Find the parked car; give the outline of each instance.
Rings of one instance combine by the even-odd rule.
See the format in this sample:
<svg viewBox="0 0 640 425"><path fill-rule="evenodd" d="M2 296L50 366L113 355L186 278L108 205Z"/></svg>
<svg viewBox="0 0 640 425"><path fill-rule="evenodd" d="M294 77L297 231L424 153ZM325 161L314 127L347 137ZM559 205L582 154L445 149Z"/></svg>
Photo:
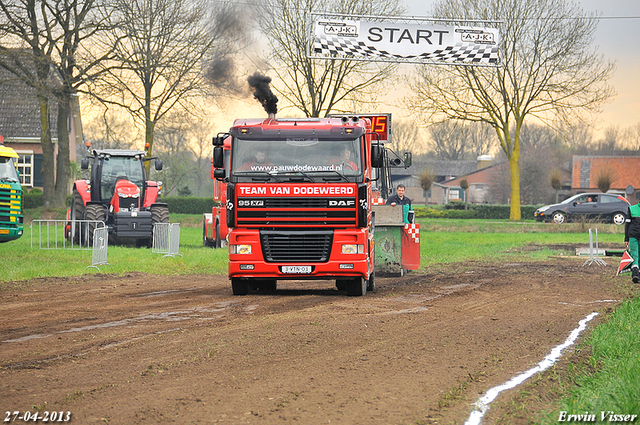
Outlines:
<svg viewBox="0 0 640 425"><path fill-rule="evenodd" d="M624 224L627 217L628 208L630 204L624 197L616 194L598 193L583 193L571 197L558 204L548 205L537 209L534 215L537 221L548 221L560 224L564 223L568 221L582 218L590 220L600 220L609 221L615 224L620 225Z"/></svg>

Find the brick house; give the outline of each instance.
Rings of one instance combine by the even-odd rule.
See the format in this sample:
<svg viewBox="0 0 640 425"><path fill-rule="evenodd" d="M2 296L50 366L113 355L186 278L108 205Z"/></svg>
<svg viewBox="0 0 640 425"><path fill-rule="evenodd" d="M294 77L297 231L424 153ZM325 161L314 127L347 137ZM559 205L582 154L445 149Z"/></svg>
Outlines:
<svg viewBox="0 0 640 425"><path fill-rule="evenodd" d="M40 121L40 114L35 90L27 86L7 71L0 68L0 133L3 137L5 145L11 147L19 154L18 165L22 185L27 188L37 187L42 188L42 165L43 153L40 137L41 126ZM74 97L71 107L71 115L68 122L70 147L70 161L76 161L76 144L82 144L82 128L78 98ZM55 102L51 102L50 118L52 139L54 144L54 155L57 155L57 109Z"/></svg>
<svg viewBox="0 0 640 425"><path fill-rule="evenodd" d="M601 191L598 187L598 179L604 176L608 176L611 180L611 185L609 191L625 193L628 187L630 193L626 194L630 202L635 203L640 200L640 156L586 156L574 155L572 161L572 189L573 193L577 193L594 191Z"/></svg>

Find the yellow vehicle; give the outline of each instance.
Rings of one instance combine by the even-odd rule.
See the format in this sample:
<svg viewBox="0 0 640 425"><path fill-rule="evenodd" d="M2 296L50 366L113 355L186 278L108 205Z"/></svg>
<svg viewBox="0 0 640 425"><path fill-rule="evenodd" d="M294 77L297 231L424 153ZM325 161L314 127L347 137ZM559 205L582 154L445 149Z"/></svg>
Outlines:
<svg viewBox="0 0 640 425"><path fill-rule="evenodd" d="M19 156L12 148L3 145L1 135L0 137L0 242L5 242L20 238L23 233L23 190L19 178L19 174L16 168L15 163Z"/></svg>

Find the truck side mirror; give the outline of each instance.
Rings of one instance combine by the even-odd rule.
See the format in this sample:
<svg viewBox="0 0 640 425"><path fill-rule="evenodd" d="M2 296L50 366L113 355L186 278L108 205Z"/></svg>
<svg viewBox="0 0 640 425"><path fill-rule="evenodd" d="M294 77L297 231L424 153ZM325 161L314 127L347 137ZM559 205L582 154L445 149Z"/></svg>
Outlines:
<svg viewBox="0 0 640 425"><path fill-rule="evenodd" d="M411 166L412 162L412 153L410 152L404 152L404 160L405 168L409 168Z"/></svg>
<svg viewBox="0 0 640 425"><path fill-rule="evenodd" d="M213 173L213 177L216 179L224 179L226 176L225 170L223 169L215 169Z"/></svg>
<svg viewBox="0 0 640 425"><path fill-rule="evenodd" d="M163 169L163 164L162 162L158 157L155 161L155 168L158 172L159 171Z"/></svg>
<svg viewBox="0 0 640 425"><path fill-rule="evenodd" d="M215 146L213 150L213 167L216 168L222 168L224 167L224 163L223 148L222 146Z"/></svg>
<svg viewBox="0 0 640 425"><path fill-rule="evenodd" d="M380 144L375 144L371 146L371 161L372 167L377 168L379 168L383 166L383 148Z"/></svg>
<svg viewBox="0 0 640 425"><path fill-rule="evenodd" d="M87 170L89 167L89 162L88 158L83 158L81 161L81 169L83 170Z"/></svg>

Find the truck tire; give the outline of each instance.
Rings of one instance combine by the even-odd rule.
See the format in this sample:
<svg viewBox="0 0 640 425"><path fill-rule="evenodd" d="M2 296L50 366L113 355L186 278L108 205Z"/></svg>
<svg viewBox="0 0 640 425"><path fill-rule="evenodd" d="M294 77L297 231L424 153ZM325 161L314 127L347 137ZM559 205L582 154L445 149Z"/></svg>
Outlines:
<svg viewBox="0 0 640 425"><path fill-rule="evenodd" d="M68 240L74 244L81 244L82 228L82 223L76 221L79 220L83 220L85 212L85 207L82 199L78 192L74 189L72 200L70 216L70 229L69 236Z"/></svg>
<svg viewBox="0 0 640 425"><path fill-rule="evenodd" d="M364 296L367 291L368 281L361 277L357 277L348 282L347 288L347 296Z"/></svg>
<svg viewBox="0 0 640 425"><path fill-rule="evenodd" d="M104 222L106 219L106 211L102 205L92 204L86 205L85 214L85 220L90 221L86 224L88 229L88 246L91 247L93 246L93 233L95 229L103 225L97 222Z"/></svg>
<svg viewBox="0 0 640 425"><path fill-rule="evenodd" d="M221 248L222 244L221 246L220 229L220 225L219 221L216 220L215 231L216 231L215 246L213 247L217 248Z"/></svg>
<svg viewBox="0 0 640 425"><path fill-rule="evenodd" d="M207 238L206 233L206 221L203 221L203 246L206 247L214 247L214 243L213 243Z"/></svg>
<svg viewBox="0 0 640 425"><path fill-rule="evenodd" d="M247 295L249 292L249 288L250 286L249 281L237 278L233 278L231 279L232 289L233 295Z"/></svg>
<svg viewBox="0 0 640 425"><path fill-rule="evenodd" d="M368 281L367 290L369 292L374 292L376 291L375 276L375 271L371 273Z"/></svg>

